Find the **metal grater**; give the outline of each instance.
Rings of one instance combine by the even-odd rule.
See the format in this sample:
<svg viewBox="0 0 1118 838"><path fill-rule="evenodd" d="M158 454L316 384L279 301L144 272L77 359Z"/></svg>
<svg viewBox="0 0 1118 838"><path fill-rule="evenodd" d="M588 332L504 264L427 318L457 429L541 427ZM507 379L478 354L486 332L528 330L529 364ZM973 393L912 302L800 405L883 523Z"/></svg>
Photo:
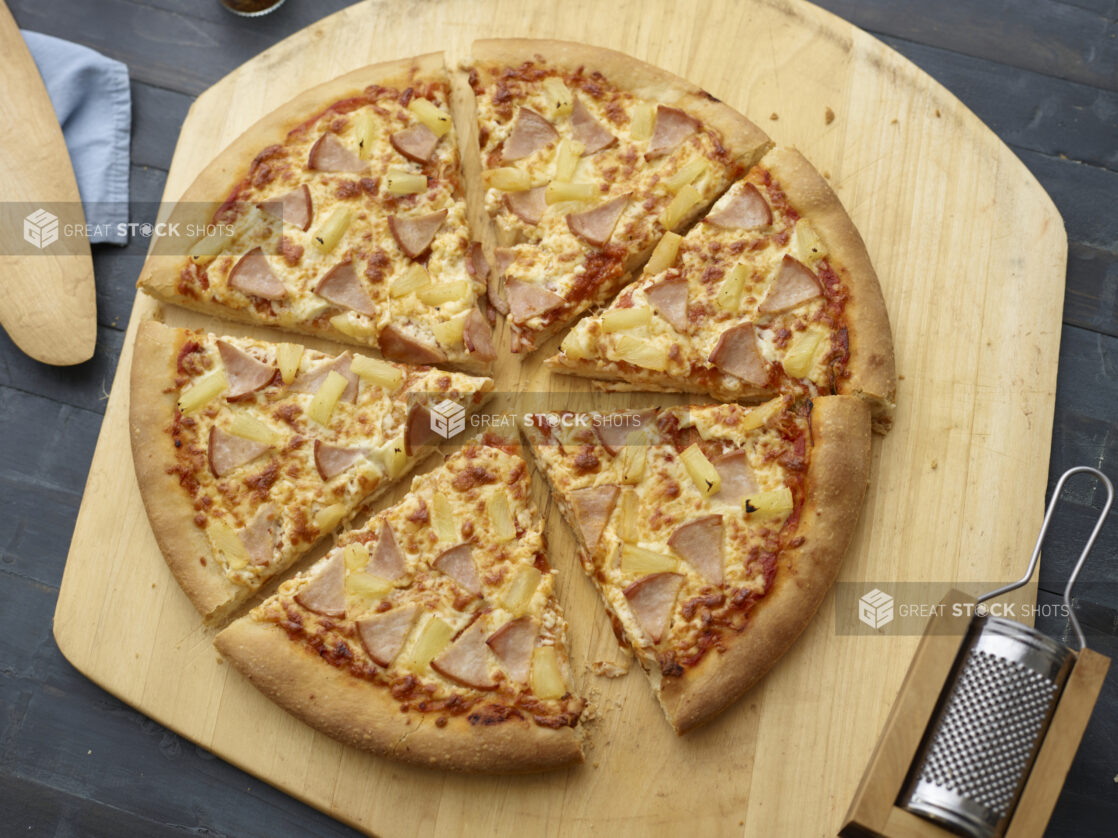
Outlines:
<svg viewBox="0 0 1118 838"><path fill-rule="evenodd" d="M1065 645L1019 623L977 613L972 622L912 767L912 771L898 803L902 808L971 838L996 838L1004 833L1040 746L1077 653ZM1024 585L1033 575L1047 528L1066 480L1075 473L1090 473L1103 481L1108 494L1105 506L1067 583L1063 599L1082 650L1086 641L1070 603L1071 589L1113 502L1113 487L1105 474L1088 467L1077 467L1061 476L1049 505L1027 571L1020 580L979 597L979 604Z"/></svg>

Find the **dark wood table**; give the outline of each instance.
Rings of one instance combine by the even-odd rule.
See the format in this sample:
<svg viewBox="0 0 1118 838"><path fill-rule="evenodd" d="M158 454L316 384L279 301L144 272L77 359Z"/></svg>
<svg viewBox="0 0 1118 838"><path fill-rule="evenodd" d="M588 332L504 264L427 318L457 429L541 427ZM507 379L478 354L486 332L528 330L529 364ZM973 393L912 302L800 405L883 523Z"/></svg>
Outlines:
<svg viewBox="0 0 1118 838"><path fill-rule="evenodd" d="M52 639L51 621L68 547L144 256L145 240L135 238L128 247L94 246L100 327L95 358L75 368L51 368L29 360L0 332L0 718L0 835L153 838L157 836L352 836L351 830L192 745L100 690L66 663ZM1070 465L1089 464L1118 474L1118 284L1118 0L823 0L822 5L876 35L941 81L1010 145L1053 197L1065 220L1070 244L1065 298L1061 347L1049 485ZM194 97L237 65L311 22L348 4L345 0L291 0L272 16L252 21L233 18L213 0L8 0L20 26L83 43L127 63L132 77L133 115L131 189L132 221L153 221L179 128ZM1118 675L1111 673L1050 825L1049 835L1082 838L1118 835ZM1118 521L1112 520L1078 586L1078 608L1092 647L1118 658ZM1084 483L1071 485L1068 504L1054 523L1041 572L1039 603L1055 604L1102 497ZM1044 618L1037 622L1051 636L1070 638L1066 618ZM1035 527L1036 510L1005 509L1005 513Z"/></svg>

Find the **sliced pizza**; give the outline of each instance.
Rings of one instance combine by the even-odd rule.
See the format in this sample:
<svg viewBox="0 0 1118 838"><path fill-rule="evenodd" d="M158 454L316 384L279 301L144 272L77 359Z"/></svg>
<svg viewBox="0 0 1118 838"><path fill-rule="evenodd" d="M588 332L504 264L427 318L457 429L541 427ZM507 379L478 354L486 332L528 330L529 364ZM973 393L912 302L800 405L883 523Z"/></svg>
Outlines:
<svg viewBox="0 0 1118 838"><path fill-rule="evenodd" d="M347 352L333 357L292 343L277 344L171 328L150 320L141 324L136 340L131 377L130 418L133 457L143 500L158 543L174 575L197 609L210 621L220 619L406 473L435 449L431 407L449 400L468 413L477 410L492 392L493 380L426 367L410 367Z"/></svg>
<svg viewBox="0 0 1118 838"><path fill-rule="evenodd" d="M541 520L532 502L529 471L515 444L492 438L466 445L435 471L414 479L411 491L400 503L374 516L363 528L345 533L332 551L308 571L284 582L275 595L217 635L216 647L263 692L302 720L348 744L415 763L458 770L517 772L551 768L581 760L579 721L584 702L574 694L566 646L566 623L554 594L554 572L549 568Z"/></svg>
<svg viewBox="0 0 1118 838"><path fill-rule="evenodd" d="M449 80L440 53L364 68L304 92L256 124L215 158L183 195L168 221L179 235L158 239L138 285L160 299L219 316L273 326L378 348L385 357L415 364L447 364L475 372L486 371L495 357L490 326L481 306L486 286L468 267L469 239L456 136L449 109Z"/></svg>
<svg viewBox="0 0 1118 838"><path fill-rule="evenodd" d="M639 280L626 287L606 309L579 322L564 339L559 352L546 362L557 371L622 382L628 387L704 393L721 400L763 400L775 394L800 391L812 396L832 393L862 396L870 402L878 428L888 426L895 390L894 356L889 322L880 287L860 236L825 179L795 150L777 147L718 200L709 214L682 238L665 236Z"/></svg>
<svg viewBox="0 0 1118 838"><path fill-rule="evenodd" d="M588 308L611 298L649 254L665 232L683 229L703 213L771 144L757 126L701 89L665 71L611 50L558 41L509 39L476 41L468 73L476 110L480 163L485 186L484 209L497 229L491 299L510 321L513 352L532 350Z"/></svg>
<svg viewBox="0 0 1118 838"><path fill-rule="evenodd" d="M597 587L621 641L631 648L650 678L669 721L681 733L712 717L756 682L788 648L810 620L833 581L853 533L868 480L870 453L870 413L865 401L851 396L825 396L810 401L781 397L758 406L713 405L563 416L535 414L524 430L534 456L578 542L583 566Z"/></svg>

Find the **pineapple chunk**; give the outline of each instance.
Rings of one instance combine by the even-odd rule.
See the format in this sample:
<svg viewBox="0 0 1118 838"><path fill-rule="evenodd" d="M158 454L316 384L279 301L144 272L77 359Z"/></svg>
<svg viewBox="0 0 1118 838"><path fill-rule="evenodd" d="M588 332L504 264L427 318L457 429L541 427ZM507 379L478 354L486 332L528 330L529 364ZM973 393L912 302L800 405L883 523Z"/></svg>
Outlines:
<svg viewBox="0 0 1118 838"><path fill-rule="evenodd" d="M321 533L329 532L334 530L346 515L347 510L345 504L339 502L326 507L318 511L315 516L315 525Z"/></svg>
<svg viewBox="0 0 1118 838"><path fill-rule="evenodd" d="M341 239L352 222L352 213L349 209L337 208L326 220L313 235L315 246L322 253L330 253Z"/></svg>
<svg viewBox="0 0 1118 838"><path fill-rule="evenodd" d="M637 485L643 478L645 469L647 449L647 435L635 431L627 436L626 443L620 453L621 483L631 485Z"/></svg>
<svg viewBox="0 0 1118 838"><path fill-rule="evenodd" d="M441 138L450 130L452 123L449 115L431 101L417 96L409 102L408 107L424 125L436 135Z"/></svg>
<svg viewBox="0 0 1118 838"><path fill-rule="evenodd" d="M488 187L508 192L524 191L531 188L531 179L528 172L514 167L503 167L494 169L483 172L483 179Z"/></svg>
<svg viewBox="0 0 1118 838"><path fill-rule="evenodd" d="M386 174L386 188L389 193L397 196L415 194L423 192L427 189L427 179L426 175L411 172L398 168L389 168Z"/></svg>
<svg viewBox="0 0 1118 838"><path fill-rule="evenodd" d="M458 541L458 536L454 513L449 500L444 494L437 492L433 496L432 511L432 525L440 541L452 543Z"/></svg>
<svg viewBox="0 0 1118 838"><path fill-rule="evenodd" d="M414 643L400 659L400 666L417 674L421 674L426 671L430 663L449 643L454 634L453 628L437 616L433 616L423 624Z"/></svg>
<svg viewBox="0 0 1118 838"><path fill-rule="evenodd" d="M304 348L301 344L281 343L277 347L277 363L284 384L290 384L294 379L299 369L304 352Z"/></svg>
<svg viewBox="0 0 1118 838"><path fill-rule="evenodd" d="M627 362L643 368L663 372L667 367L667 350L656 344L628 334L622 334L616 342L616 346L606 353L612 360Z"/></svg>
<svg viewBox="0 0 1118 838"><path fill-rule="evenodd" d="M389 362L360 355L356 355L350 366L350 371L374 385L389 391L395 390L403 381L403 371Z"/></svg>
<svg viewBox="0 0 1118 838"><path fill-rule="evenodd" d="M639 499L636 490L626 486L622 491L619 503L619 523L617 529L617 535L622 541L636 543L640 537L638 522Z"/></svg>
<svg viewBox="0 0 1118 838"><path fill-rule="evenodd" d="M439 344L448 347L462 346L463 342L465 320L468 315L468 312L447 320L429 324L431 330Z"/></svg>
<svg viewBox="0 0 1118 838"><path fill-rule="evenodd" d="M660 223L667 230L673 230L682 223L687 216L702 200L700 192L689 184L682 186L660 216Z"/></svg>
<svg viewBox="0 0 1118 838"><path fill-rule="evenodd" d="M307 409L307 416L324 427L328 424L339 398L346 388L348 383L347 379L335 371L331 370L315 395Z"/></svg>
<svg viewBox="0 0 1118 838"><path fill-rule="evenodd" d="M366 108L357 112L354 117L355 137L357 142L360 159L369 159L376 134L376 121L371 109Z"/></svg>
<svg viewBox="0 0 1118 838"><path fill-rule="evenodd" d="M655 111L651 103L641 102L636 105L631 116L630 131L631 140L638 141L648 140L652 137L655 117Z"/></svg>
<svg viewBox="0 0 1118 838"><path fill-rule="evenodd" d="M573 360L579 360L591 357L592 353L591 346L592 340L587 330L576 327L569 332L560 345L560 350Z"/></svg>
<svg viewBox="0 0 1118 838"><path fill-rule="evenodd" d="M249 563L250 558L244 545L233 529L225 522L219 519L215 519L207 526L207 534L215 552L222 557L229 568L235 570L245 568Z"/></svg>
<svg viewBox="0 0 1118 838"><path fill-rule="evenodd" d="M604 332L609 333L624 331L649 325L651 321L651 310L646 307L634 307L607 311L602 317L602 328Z"/></svg>
<svg viewBox="0 0 1118 838"><path fill-rule="evenodd" d="M548 99L551 115L556 117L569 115L573 108L573 95L561 79L554 77L549 77L543 80L543 87Z"/></svg>
<svg viewBox="0 0 1118 838"><path fill-rule="evenodd" d="M500 603L503 608L511 613L516 614L520 613L528 604L538 588L542 577L541 571L530 565L524 565L519 568L501 597Z"/></svg>
<svg viewBox="0 0 1118 838"><path fill-rule="evenodd" d="M387 476L393 480L403 474L408 462L403 435L380 448L380 454Z"/></svg>
<svg viewBox="0 0 1118 838"><path fill-rule="evenodd" d="M178 400L178 408L182 414L189 414L209 403L228 387L224 369L219 367L200 377L186 390L181 394Z"/></svg>
<svg viewBox="0 0 1118 838"><path fill-rule="evenodd" d="M671 556L642 548L626 542L622 547L620 566L621 572L641 576L663 572L677 571L679 565L677 560Z"/></svg>
<svg viewBox="0 0 1118 838"><path fill-rule="evenodd" d="M769 419L778 414L783 407L783 397L776 397L751 409L740 421L739 427L744 433L761 427L767 423Z"/></svg>
<svg viewBox="0 0 1118 838"><path fill-rule="evenodd" d="M815 358L823 336L821 332L813 329L802 333L794 340L784 356L782 363L785 371L791 376L799 378L807 377L814 367Z"/></svg>
<svg viewBox="0 0 1118 838"><path fill-rule="evenodd" d="M662 183L669 192L676 193L685 186L691 184L705 173L708 167L707 161L701 158L693 158L682 166L672 175L664 179Z"/></svg>
<svg viewBox="0 0 1118 838"><path fill-rule="evenodd" d="M554 180L564 182L570 181L575 174L583 149L582 144L568 138L564 138L559 142L556 158Z"/></svg>
<svg viewBox="0 0 1118 838"><path fill-rule="evenodd" d="M215 232L200 239L189 249L189 255L196 264L206 264L227 248L231 242L230 236Z"/></svg>
<svg viewBox="0 0 1118 838"><path fill-rule="evenodd" d="M449 282L428 285L417 292L418 299L425 304L431 306L443 305L449 302L465 300L469 296L471 289L470 282L466 280L458 280Z"/></svg>
<svg viewBox="0 0 1118 838"><path fill-rule="evenodd" d="M779 489L754 493L743 501L743 510L753 518L775 517L785 516L793 510L793 497L790 488L784 487Z"/></svg>
<svg viewBox="0 0 1118 838"><path fill-rule="evenodd" d="M378 332L375 322L362 322L353 315L347 312L332 316L329 320L331 326L339 332L347 336L358 339L363 339L374 337Z"/></svg>
<svg viewBox="0 0 1118 838"><path fill-rule="evenodd" d="M721 480L718 471L706 457L697 443L693 443L679 455L691 479L704 497L709 497L718 492L721 486Z"/></svg>
<svg viewBox="0 0 1118 838"><path fill-rule="evenodd" d="M550 205L567 201L583 201L590 200L601 194L600 186L593 183L581 183L557 181L552 181L545 189L545 202Z"/></svg>
<svg viewBox="0 0 1118 838"><path fill-rule="evenodd" d="M682 238L679 234L672 232L666 232L656 246L644 269L644 273L649 276L654 276L669 268L675 263Z"/></svg>
<svg viewBox="0 0 1118 838"><path fill-rule="evenodd" d="M516 535L516 529L511 515L506 497L502 491L492 493L487 500L487 512L494 531L495 539L499 544L513 540Z"/></svg>
<svg viewBox="0 0 1118 838"><path fill-rule="evenodd" d="M228 430L231 434L267 445L277 445L281 440L281 435L261 422L243 413L236 413Z"/></svg>
<svg viewBox="0 0 1118 838"><path fill-rule="evenodd" d="M535 649L532 661L530 680L531 689L537 698L544 700L561 699L567 692L560 669L558 654L554 646L540 646Z"/></svg>
<svg viewBox="0 0 1118 838"><path fill-rule="evenodd" d="M735 313L739 310L745 286L749 278L749 271L745 265L739 263L734 266L723 280L716 298L716 305L725 312Z"/></svg>
<svg viewBox="0 0 1118 838"><path fill-rule="evenodd" d="M803 217L795 223L795 243L798 260L807 265L824 257L827 252L824 243L812 225Z"/></svg>
<svg viewBox="0 0 1118 838"><path fill-rule="evenodd" d="M390 288L390 297L395 298L401 298L411 293L419 291L431 283L429 275L424 267L418 264L413 264L393 281Z"/></svg>
<svg viewBox="0 0 1118 838"><path fill-rule="evenodd" d="M361 571L353 571L346 575L345 585L347 594L366 600L378 600L390 592L393 588L392 582L382 577Z"/></svg>
<svg viewBox="0 0 1118 838"><path fill-rule="evenodd" d="M346 545L343 549L343 558L347 571L354 572L362 571L368 564L370 556L367 546L360 542L354 542Z"/></svg>

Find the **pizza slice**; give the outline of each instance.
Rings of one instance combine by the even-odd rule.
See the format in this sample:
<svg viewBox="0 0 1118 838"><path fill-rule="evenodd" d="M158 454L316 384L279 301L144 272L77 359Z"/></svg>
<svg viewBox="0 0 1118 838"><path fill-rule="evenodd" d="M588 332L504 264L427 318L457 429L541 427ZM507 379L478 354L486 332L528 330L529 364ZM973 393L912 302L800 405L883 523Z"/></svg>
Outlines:
<svg viewBox="0 0 1118 838"><path fill-rule="evenodd" d="M629 387L703 393L725 401L766 399L777 393L798 391L813 395L835 393L861 396L870 402L878 429L888 426L895 390L894 356L889 322L880 287L861 238L825 179L795 149L775 148L719 199L709 214L682 238L665 235L639 280L626 287L606 309L579 322L564 339L559 352L546 361L556 371L625 383Z"/></svg>
<svg viewBox="0 0 1118 838"><path fill-rule="evenodd" d="M851 396L824 396L811 401L781 397L756 407L717 405L572 415L536 414L524 428L531 450L580 546L580 558L610 614L618 639L632 649L650 679L669 721L680 734L710 718L752 686L788 648L813 616L833 581L853 533L868 480L870 453L870 415L865 401Z"/></svg>
<svg viewBox="0 0 1118 838"><path fill-rule="evenodd" d="M492 392L493 380L426 367L410 367L347 352L333 357L293 343L276 344L176 329L149 320L140 325L133 356L130 411L132 450L140 489L155 537L173 573L196 608L211 622L220 619L407 472L435 449L431 410L448 400L464 413L477 410Z"/></svg>
<svg viewBox="0 0 1118 838"><path fill-rule="evenodd" d="M334 549L308 571L284 582L275 595L217 635L216 647L264 693L305 722L346 743L414 763L457 770L511 772L542 770L581 760L579 721L584 702L574 694L566 647L566 623L554 594L555 577L548 565L542 523L532 500L528 469L515 444L490 437L467 445L434 471L414 479L410 494L360 528L342 535Z"/></svg>
<svg viewBox="0 0 1118 838"><path fill-rule="evenodd" d="M665 232L683 229L703 213L770 145L768 137L747 119L685 79L608 49L558 41L509 39L476 41L468 79L474 95L485 210L497 230L491 301L510 321L513 351L531 351L589 307L609 300L646 258Z"/></svg>
<svg viewBox="0 0 1118 838"><path fill-rule="evenodd" d="M250 128L209 165L182 196L168 222L178 235L159 238L139 280L140 287L159 299L226 318L279 327L379 349L385 357L415 364L447 364L474 372L486 371L495 357L490 327L481 307L486 286L471 273L467 263L470 242L455 129L449 112L449 80L440 53L364 68L304 92Z"/></svg>

